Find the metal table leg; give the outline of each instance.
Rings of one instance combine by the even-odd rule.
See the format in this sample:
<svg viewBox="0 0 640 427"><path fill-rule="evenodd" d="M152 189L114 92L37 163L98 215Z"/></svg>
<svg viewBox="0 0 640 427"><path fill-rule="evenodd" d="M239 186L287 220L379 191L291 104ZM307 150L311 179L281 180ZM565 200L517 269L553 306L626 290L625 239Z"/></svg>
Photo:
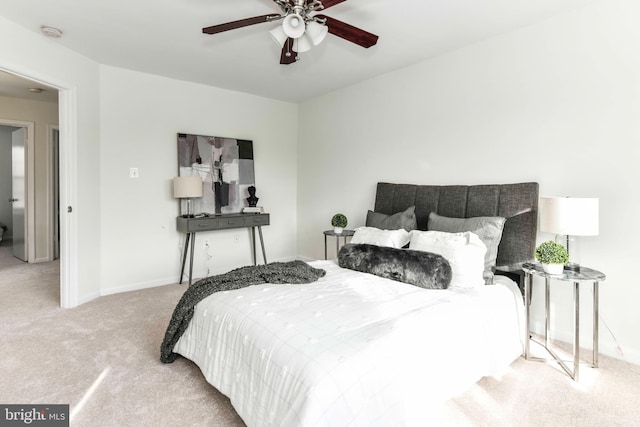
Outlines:
<svg viewBox="0 0 640 427"><path fill-rule="evenodd" d="M254 266L257 265L256 247L255 232L255 227L251 227L251 240L253 263Z"/></svg>
<svg viewBox="0 0 640 427"><path fill-rule="evenodd" d="M574 332L573 355L573 361L574 365L573 370L573 379L578 382L579 376L579 282L574 282Z"/></svg>
<svg viewBox="0 0 640 427"><path fill-rule="evenodd" d="M595 281L593 283L593 356L592 360L594 369L598 367L599 326L599 282Z"/></svg>
<svg viewBox="0 0 640 427"><path fill-rule="evenodd" d="M525 338L525 359L529 361L530 355L530 313L531 295L532 275L528 273L525 273Z"/></svg>
<svg viewBox="0 0 640 427"><path fill-rule="evenodd" d="M550 278L546 277L545 280L545 333L544 337L545 347L549 348L550 332Z"/></svg>
<svg viewBox="0 0 640 427"><path fill-rule="evenodd" d="M180 274L179 284L182 284L184 271L186 260L191 233L187 233L186 236L185 246L184 247L182 259Z"/></svg>
<svg viewBox="0 0 640 427"><path fill-rule="evenodd" d="M189 280L189 286L191 286L192 282L193 261L194 256L195 242L195 234L197 233L192 233L193 235L191 239L190 256Z"/></svg>
<svg viewBox="0 0 640 427"><path fill-rule="evenodd" d="M263 240L263 236L261 228L261 226L258 226L258 230L260 239L261 246L263 258L265 265L267 264L267 261L265 249ZM255 243L254 245L254 258L255 256Z"/></svg>
<svg viewBox="0 0 640 427"><path fill-rule="evenodd" d="M324 238L324 259L327 260L327 236L325 233Z"/></svg>

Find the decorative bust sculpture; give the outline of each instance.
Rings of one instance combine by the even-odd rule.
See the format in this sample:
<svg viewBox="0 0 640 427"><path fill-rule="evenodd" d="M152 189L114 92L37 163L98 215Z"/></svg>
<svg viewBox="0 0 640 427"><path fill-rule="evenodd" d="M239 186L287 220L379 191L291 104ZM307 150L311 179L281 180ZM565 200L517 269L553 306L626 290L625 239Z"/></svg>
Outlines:
<svg viewBox="0 0 640 427"><path fill-rule="evenodd" d="M257 203L259 199L255 195L256 189L254 186L250 186L249 188L248 186L249 197L247 198L246 199L250 207L256 207Z"/></svg>

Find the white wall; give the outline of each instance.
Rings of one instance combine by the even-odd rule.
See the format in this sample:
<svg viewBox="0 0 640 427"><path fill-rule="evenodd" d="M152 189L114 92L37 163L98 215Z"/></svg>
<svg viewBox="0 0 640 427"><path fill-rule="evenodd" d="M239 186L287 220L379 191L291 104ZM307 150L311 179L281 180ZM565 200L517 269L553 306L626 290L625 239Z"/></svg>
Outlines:
<svg viewBox="0 0 640 427"><path fill-rule="evenodd" d="M73 161L67 165L76 178L61 190L65 198L61 207L72 205L76 241L70 242L77 253L77 262L69 266L77 286L68 305L72 306L103 294L174 282L178 279L179 259L184 237L175 230L177 203L171 196L170 182L177 170L176 132L187 132L252 139L256 161L256 185L261 202L272 215L272 224L263 228L268 260L290 259L296 257L296 139L297 105L267 99L100 65L58 45L52 40L30 31L0 17L0 68L62 89L62 100L71 98L77 110L77 121L61 122L61 155L69 154ZM247 229L197 236L195 276L211 274L246 264L250 261L249 238ZM134 181L128 178L129 167L140 168L140 178Z"/></svg>
<svg viewBox="0 0 640 427"><path fill-rule="evenodd" d="M73 205L73 219L66 228L63 220L63 233L68 232L71 240L65 243L78 253L73 265L64 265L63 271L68 275L73 286L71 299L64 304L70 307L99 295L100 280L100 222L101 218L99 192L100 185L99 162L99 68L97 63L59 45L56 41L22 27L0 16L0 68L63 89L60 95L62 104L71 106L73 114L60 124L61 140L61 156L68 157L67 164L72 178L63 183L61 190L62 206Z"/></svg>
<svg viewBox="0 0 640 427"><path fill-rule="evenodd" d="M329 217L338 210L349 216L349 227L363 226L366 210L372 208L377 181L429 184L469 184L517 182L533 180L540 183L541 195L600 197L600 236L583 239L583 263L608 274L600 293L601 318L611 328L627 358L640 364L640 312L636 306L640 296L640 285L635 269L640 231L636 217L640 209L639 184L640 92L640 4L630 0L600 1L586 8L421 63L306 102L300 106L299 186L298 199L298 244L300 255L315 259L323 256L322 231L330 228ZM568 286L553 287L553 306L560 312L553 320L556 336L567 341L571 335L571 297ZM581 343L586 346L591 337L590 292L583 287ZM619 357L614 340L601 321L600 342L602 352ZM542 283L535 282L535 328L542 331ZM540 242L554 236L539 234Z"/></svg>
<svg viewBox="0 0 640 427"><path fill-rule="evenodd" d="M261 203L271 215L271 224L263 229L268 262L296 257L296 195L297 127L290 124L297 122L297 105L107 66L101 66L100 124L101 218L102 265L101 286L103 294L119 291L177 282L184 235L176 231L177 201L172 196L172 180L177 174L177 132L253 140L257 194ZM248 228L233 230L199 233L196 240L194 277L224 272L251 262ZM129 167L139 167L140 178L129 178Z"/></svg>

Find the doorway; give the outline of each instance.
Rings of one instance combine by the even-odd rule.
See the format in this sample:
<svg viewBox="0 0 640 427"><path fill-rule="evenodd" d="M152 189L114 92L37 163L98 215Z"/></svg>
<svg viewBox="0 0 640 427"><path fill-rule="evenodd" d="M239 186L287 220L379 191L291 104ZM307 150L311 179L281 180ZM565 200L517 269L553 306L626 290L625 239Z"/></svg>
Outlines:
<svg viewBox="0 0 640 427"><path fill-rule="evenodd" d="M34 245L29 243L29 238L34 235L35 223L33 219L34 193L32 186L34 182L33 148L34 144L34 122L0 119L0 148L2 152L3 164L0 189L0 222L4 224L6 239L4 245L10 240L13 247L13 253L16 258L26 262L34 262L35 258Z"/></svg>
<svg viewBox="0 0 640 427"><path fill-rule="evenodd" d="M59 235L60 247L59 261L60 265L60 307L65 308L76 307L80 302L80 297L78 283L78 222L75 215L66 214L77 204L78 192L77 184L78 180L77 160L78 156L78 89L76 85L49 74L45 65L41 72L19 64L6 62L4 58L0 56L0 72L5 72L21 79L46 85L58 92L59 132L59 193L61 210Z"/></svg>
<svg viewBox="0 0 640 427"><path fill-rule="evenodd" d="M29 153L34 150L34 122L9 121L0 119L0 228L3 232L4 247L11 243L15 257L26 262L45 262L60 259L60 238L59 145L59 125L47 125L46 147L48 160L46 164L36 165ZM27 173L38 167L47 171L47 187L34 185L35 173ZM35 248L35 238L46 241L46 250L40 250L38 254L29 249ZM46 200L46 204L36 203L44 214L36 215L35 208L28 200ZM45 238L36 235L34 229L46 234Z"/></svg>
<svg viewBox="0 0 640 427"><path fill-rule="evenodd" d="M26 152L27 168L26 172L27 190L26 212L27 230L27 259L33 262L42 262L59 258L60 266L56 279L59 283L60 291L60 307L69 308L78 306L77 269L77 225L75 218L60 214L60 205L65 206L75 204L76 194L76 168L73 166L77 155L77 90L63 83L48 83L56 80L23 68L19 73L4 67L0 58L0 74L10 75L18 81L17 88L24 84L28 87L44 85L56 94L55 107L55 118L40 119L38 127L38 196L37 201L38 213L38 252L36 257L33 244L29 245L29 236L33 236L34 219L35 193L29 186L34 184L34 160L33 123L19 122L0 118L0 125L7 125L16 127L27 126L28 138ZM16 117L3 107L1 117ZM4 198L0 200L0 209L9 200ZM4 76L0 83L7 85ZM49 125L56 120L60 125ZM22 97L9 94L13 99ZM4 107L10 104L4 103Z"/></svg>

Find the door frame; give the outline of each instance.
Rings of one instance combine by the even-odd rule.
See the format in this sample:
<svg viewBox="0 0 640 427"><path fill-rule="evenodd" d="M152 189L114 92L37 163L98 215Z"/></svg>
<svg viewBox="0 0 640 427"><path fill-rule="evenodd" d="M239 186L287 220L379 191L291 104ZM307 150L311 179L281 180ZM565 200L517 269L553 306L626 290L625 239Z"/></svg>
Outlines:
<svg viewBox="0 0 640 427"><path fill-rule="evenodd" d="M27 260L30 264L35 261L35 196L35 155L34 151L35 143L35 123L30 121L23 121L0 118L0 125L26 128L27 132L27 139L25 149L26 153L24 166L26 172L25 177L26 179L25 188L27 199L25 205L25 216L26 230L25 243L27 250Z"/></svg>
<svg viewBox="0 0 640 427"><path fill-rule="evenodd" d="M59 140L60 202L63 212L69 207L76 211L77 201L77 165L78 143L77 131L78 125L78 97L77 88L73 85L59 80L53 76L11 63L7 64L0 57L0 70L13 74L19 77L49 86L57 89L59 94L58 99L59 125L60 136ZM60 307L65 308L75 307L80 303L78 284L78 222L75 213L60 215Z"/></svg>

